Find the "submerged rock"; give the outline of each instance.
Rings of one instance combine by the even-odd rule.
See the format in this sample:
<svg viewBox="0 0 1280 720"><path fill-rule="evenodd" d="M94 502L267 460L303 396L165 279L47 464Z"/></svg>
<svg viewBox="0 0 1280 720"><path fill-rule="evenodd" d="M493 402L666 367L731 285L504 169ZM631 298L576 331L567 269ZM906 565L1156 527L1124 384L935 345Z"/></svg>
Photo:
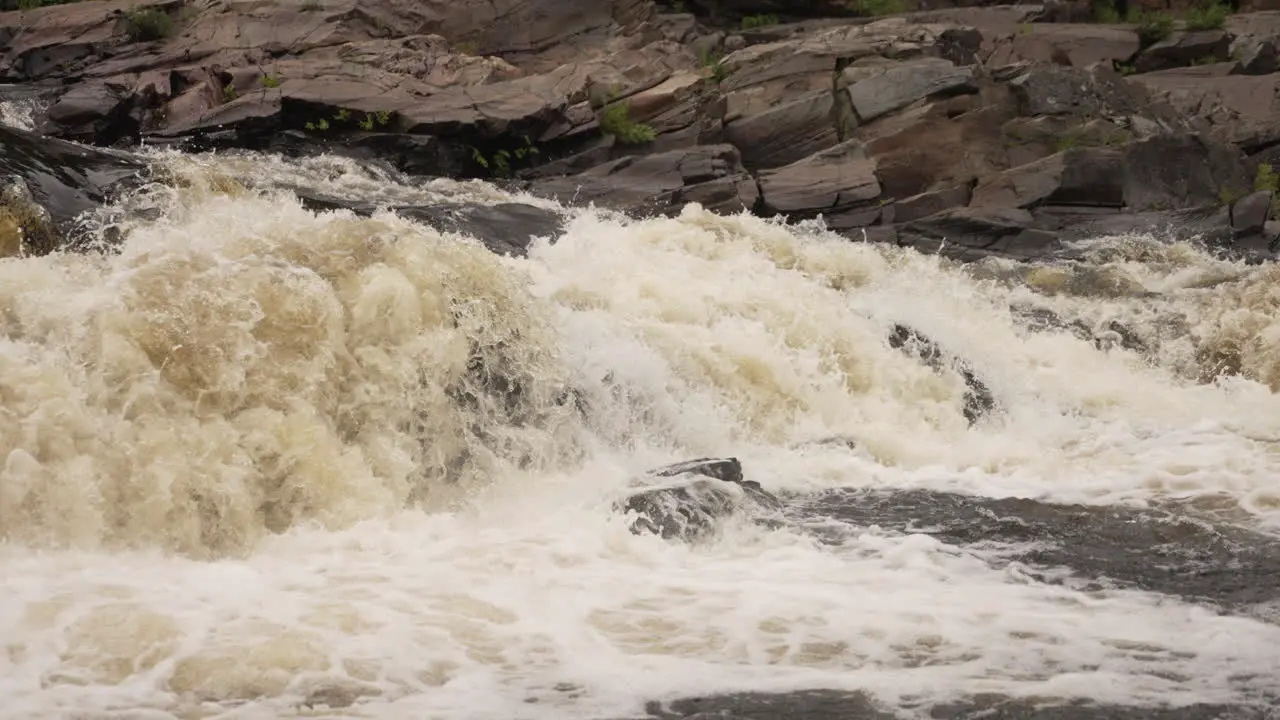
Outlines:
<svg viewBox="0 0 1280 720"><path fill-rule="evenodd" d="M671 478L666 482L652 482L634 492L615 506L622 512L635 512L638 517L630 527L635 534L657 534L667 539L694 540L711 534L721 520L739 511L779 510L781 502L756 482L744 479L741 464L736 458L704 458L679 463L650 471L651 478Z"/></svg>
<svg viewBox="0 0 1280 720"><path fill-rule="evenodd" d="M966 386L963 410L965 417L971 424L993 411L997 406L996 400L990 390L974 373L967 363L957 358L953 358L948 362L962 377ZM927 365L935 370L941 370L948 360L936 342L911 328L900 324L895 324L888 338L890 346L917 356Z"/></svg>

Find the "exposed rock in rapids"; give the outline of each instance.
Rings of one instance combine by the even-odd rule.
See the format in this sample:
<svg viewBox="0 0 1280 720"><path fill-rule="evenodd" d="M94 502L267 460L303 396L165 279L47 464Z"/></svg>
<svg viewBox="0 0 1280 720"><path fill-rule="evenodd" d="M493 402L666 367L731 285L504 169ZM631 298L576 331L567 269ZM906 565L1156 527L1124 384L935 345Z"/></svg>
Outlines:
<svg viewBox="0 0 1280 720"><path fill-rule="evenodd" d="M45 254L61 246L73 220L80 214L99 205L143 169L143 163L123 153L93 149L58 139L43 137L26 131L0 126L0 221L0 232L11 239L3 243L12 253Z"/></svg>
<svg viewBox="0 0 1280 720"><path fill-rule="evenodd" d="M721 520L737 512L756 512L776 510L782 506L779 500L754 481L745 480L740 462L735 458L707 458L684 462L650 471L649 478L615 507L622 512L634 512L637 516L630 529L637 534L657 534L667 539L694 540L711 534ZM658 477L668 480L655 482Z"/></svg>
<svg viewBox="0 0 1280 720"><path fill-rule="evenodd" d="M997 402L988 387L980 380L965 361L954 357L948 358L936 342L911 328L900 324L895 324L888 338L890 346L917 357L928 366L940 372L948 364L963 377L966 388L963 404L963 414L972 425L997 408Z"/></svg>

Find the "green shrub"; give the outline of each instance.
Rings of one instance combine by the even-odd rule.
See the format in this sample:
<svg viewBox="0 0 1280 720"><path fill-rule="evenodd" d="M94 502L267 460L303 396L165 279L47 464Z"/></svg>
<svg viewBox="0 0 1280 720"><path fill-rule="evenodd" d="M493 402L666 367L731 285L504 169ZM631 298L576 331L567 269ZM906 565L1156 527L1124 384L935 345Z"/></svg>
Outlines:
<svg viewBox="0 0 1280 720"><path fill-rule="evenodd" d="M1263 162L1259 164L1255 177L1254 184L1255 190L1261 191L1270 190L1273 192L1280 193L1280 176L1270 163Z"/></svg>
<svg viewBox="0 0 1280 720"><path fill-rule="evenodd" d="M1227 18L1232 12L1228 6L1212 0L1210 2L1196 6L1188 12L1185 19L1187 30L1206 30L1221 29L1224 25Z"/></svg>
<svg viewBox="0 0 1280 720"><path fill-rule="evenodd" d="M163 11L153 8L138 8L125 13L125 32L130 41L138 42L158 40L170 36L173 31L173 22L171 17Z"/></svg>
<svg viewBox="0 0 1280 720"><path fill-rule="evenodd" d="M905 13L910 9L907 0L856 0L855 7L862 15L874 17Z"/></svg>
<svg viewBox="0 0 1280 720"><path fill-rule="evenodd" d="M619 143L626 145L635 145L647 143L653 141L657 134L654 128L646 124L636 122L630 118L628 103L615 101L605 106L600 121L601 131L605 134L614 136Z"/></svg>
<svg viewBox="0 0 1280 720"><path fill-rule="evenodd" d="M1173 30L1173 18L1165 13L1132 13L1128 21L1137 25L1136 31L1139 37L1140 43L1144 47L1157 43L1169 37Z"/></svg>
<svg viewBox="0 0 1280 720"><path fill-rule="evenodd" d="M762 14L743 17L741 21L741 30L748 30L776 25L780 22L779 18L775 15L767 14Z"/></svg>

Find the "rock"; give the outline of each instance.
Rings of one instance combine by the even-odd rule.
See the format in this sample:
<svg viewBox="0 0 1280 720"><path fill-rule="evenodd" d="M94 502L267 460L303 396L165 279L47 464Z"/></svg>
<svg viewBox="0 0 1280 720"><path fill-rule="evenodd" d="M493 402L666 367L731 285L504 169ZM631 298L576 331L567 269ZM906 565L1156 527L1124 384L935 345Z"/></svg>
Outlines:
<svg viewBox="0 0 1280 720"><path fill-rule="evenodd" d="M1256 153L1280 141L1280 73L1259 76L1237 75L1218 77L1197 72L1198 68L1188 68L1183 70L1130 76L1130 81L1147 89L1153 100L1168 106L1220 142L1239 145L1247 153Z"/></svg>
<svg viewBox="0 0 1280 720"><path fill-rule="evenodd" d="M1057 233L1035 228L1033 215L1026 210L998 208L990 209L967 207L948 210L896 226L898 244L912 247L925 253L937 253L961 261L970 261L992 256L1021 260L1045 259L1057 256L1064 249Z"/></svg>
<svg viewBox="0 0 1280 720"><path fill-rule="evenodd" d="M735 458L707 458L684 462L650 471L650 478L615 506L618 511L637 515L630 529L637 534L656 534L668 539L694 540L710 535L724 518L741 511L753 512L774 511L781 508L779 500L755 482L744 479L740 462ZM655 482L658 477L670 480Z"/></svg>
<svg viewBox="0 0 1280 720"><path fill-rule="evenodd" d="M1096 63L1126 62L1140 50L1140 39L1132 28L1091 24L1035 23L1017 27L1007 38L997 42L995 47L983 61L988 67L996 67L1022 61L1048 65L1058 65L1085 68Z"/></svg>
<svg viewBox="0 0 1280 720"><path fill-rule="evenodd" d="M47 211L36 203L24 181L16 176L11 176L6 180L0 177L0 258L47 254L58 248L61 242L61 235L54 227Z"/></svg>
<svg viewBox="0 0 1280 720"><path fill-rule="evenodd" d="M812 217L821 212L827 217L829 226L838 229L839 223L832 224L833 217L872 202L880 195L881 189L875 175L875 162L867 158L860 142L849 141L831 149L821 152L785 167L760 173L759 182L763 205L768 211L800 217Z"/></svg>
<svg viewBox="0 0 1280 720"><path fill-rule="evenodd" d="M1042 204L1076 204L1117 207L1124 205L1125 198L1124 189L1123 156L1120 151L1101 148L1074 148L1031 163L1014 168L982 180L973 191L971 206L994 208L1032 208Z"/></svg>
<svg viewBox="0 0 1280 720"><path fill-rule="evenodd" d="M1203 30L1197 31L1175 32L1169 37L1143 50L1134 61L1134 67L1139 72L1148 72L1191 65L1195 63L1202 63L1207 59L1222 61L1230 59L1231 36L1223 30Z"/></svg>
<svg viewBox="0 0 1280 720"><path fill-rule="evenodd" d="M983 417L991 413L997 406L996 400L987 386L979 380L967 363L960 359L947 357L936 342L913 329L901 324L895 324L888 337L889 345L916 357L937 372L949 365L962 376L966 387L962 412L971 425Z"/></svg>
<svg viewBox="0 0 1280 720"><path fill-rule="evenodd" d="M8 220L26 229L25 251L34 254L46 253L61 245L74 220L83 213L99 206L137 176L145 166L140 160L121 152L90 149L74 143L40 136L30 132L0 125L0 179L12 178L5 183Z"/></svg>
<svg viewBox="0 0 1280 720"><path fill-rule="evenodd" d="M674 213L690 201L709 201L706 207L719 212L732 213L753 207L759 197L754 179L743 170L737 149L730 145L709 145L645 156L628 156L596 167L571 177L534 181L530 189L536 194L568 203L595 203L615 209L643 212Z"/></svg>
<svg viewBox="0 0 1280 720"><path fill-rule="evenodd" d="M850 66L842 71L839 82L846 85L845 92L859 122L866 123L926 98L978 92L972 69L968 67L958 67L949 61L939 58L923 58L918 60L865 67Z"/></svg>
<svg viewBox="0 0 1280 720"><path fill-rule="evenodd" d="M1162 210L1220 205L1223 192L1251 187L1252 177L1243 155L1239 150L1203 136L1180 134L1155 137L1132 143L1124 148L1124 205L1133 211Z"/></svg>
<svg viewBox="0 0 1280 720"><path fill-rule="evenodd" d="M563 217L555 211L520 203L501 203L493 205L476 204L419 206L394 208L397 213L421 221L438 229L470 235L481 241L488 249L497 254L522 257L527 254L529 245L536 237L547 237L554 241L562 229Z"/></svg>
<svg viewBox="0 0 1280 720"><path fill-rule="evenodd" d="M815 152L828 148L839 142L833 95L829 88L788 102L772 98L770 102L782 102L758 113L737 118L727 117L726 138L740 150L744 165L753 170L780 167L800 160Z"/></svg>
<svg viewBox="0 0 1280 720"><path fill-rule="evenodd" d="M884 208L882 218L883 222L908 222L953 208L966 206L971 202L973 187L969 184L962 184L919 194L896 201Z"/></svg>
<svg viewBox="0 0 1280 720"><path fill-rule="evenodd" d="M1266 223L1270 217L1273 198L1273 190L1261 190L1248 194L1231 205L1231 226L1238 234L1262 233Z"/></svg>

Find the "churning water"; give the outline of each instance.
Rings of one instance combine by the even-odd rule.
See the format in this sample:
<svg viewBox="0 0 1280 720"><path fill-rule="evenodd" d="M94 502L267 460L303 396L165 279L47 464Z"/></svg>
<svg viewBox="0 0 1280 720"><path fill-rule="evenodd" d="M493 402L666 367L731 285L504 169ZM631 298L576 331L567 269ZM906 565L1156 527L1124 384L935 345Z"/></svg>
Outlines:
<svg viewBox="0 0 1280 720"><path fill-rule="evenodd" d="M1095 504L1140 504L1205 495L1235 521L1270 533L1280 516L1280 268L1218 261L1192 247L1137 237L1100 239L1077 265L1026 270L994 262L965 267L895 248L847 242L814 225L788 226L748 216L720 217L690 205L677 218L632 220L598 211L568 211L565 232L517 260L384 211L371 216L306 210L288 187L385 204L540 202L479 183L413 183L346 161L155 154L155 180L89 221L121 238L117 254L0 259L0 717L120 717L605 718L638 714L644 701L742 689L863 688L891 707L987 693L1138 704L1237 701L1280 692L1280 627L1260 615L1226 614L1160 593L1040 582L996 560L999 549L946 545L926 535L857 528L832 544L801 528L729 523L717 538L693 545L632 534L610 505L640 471L702 454L739 456L748 476L774 491L917 488ZM965 359L999 398L1000 411L970 427L962 414L963 380L906 358L885 341L894 323L909 324ZM1051 310L1092 335L1027 327L1028 306Z"/></svg>

